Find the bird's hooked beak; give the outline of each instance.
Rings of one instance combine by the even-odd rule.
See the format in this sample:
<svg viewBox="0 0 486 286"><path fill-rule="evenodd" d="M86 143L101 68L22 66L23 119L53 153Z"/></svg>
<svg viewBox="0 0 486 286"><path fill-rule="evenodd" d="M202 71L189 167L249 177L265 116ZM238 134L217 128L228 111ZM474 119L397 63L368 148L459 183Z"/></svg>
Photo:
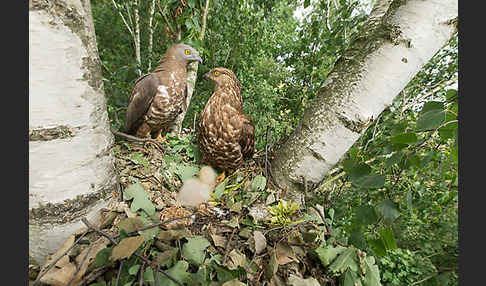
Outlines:
<svg viewBox="0 0 486 286"><path fill-rule="evenodd" d="M201 65L203 62L202 58L199 56L201 55L197 55L196 58L196 60L200 62Z"/></svg>
<svg viewBox="0 0 486 286"><path fill-rule="evenodd" d="M210 72L208 72L204 74L203 77L208 80L210 79Z"/></svg>

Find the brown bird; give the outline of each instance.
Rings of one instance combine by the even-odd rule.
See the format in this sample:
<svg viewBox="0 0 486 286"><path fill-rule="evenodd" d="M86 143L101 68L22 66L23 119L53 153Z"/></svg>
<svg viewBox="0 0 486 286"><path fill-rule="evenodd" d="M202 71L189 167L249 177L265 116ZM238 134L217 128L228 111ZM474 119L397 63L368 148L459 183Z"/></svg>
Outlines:
<svg viewBox="0 0 486 286"><path fill-rule="evenodd" d="M163 140L162 136L166 134L182 108L187 109L185 101L186 91L187 64L196 61L202 62L200 55L194 48L184 44L173 44L166 52L163 56L158 66L150 73L142 76L136 81L130 97L126 115L126 119L125 132L141 138L156 138L159 140Z"/></svg>
<svg viewBox="0 0 486 286"><path fill-rule="evenodd" d="M250 117L243 112L240 82L232 71L221 67L216 67L203 76L215 83L214 91L212 95L201 113L198 123L198 138L201 154L201 161L210 165L217 169L223 170L223 179L224 177L224 171L233 171L240 167L245 160L252 157L254 150L254 125Z"/></svg>

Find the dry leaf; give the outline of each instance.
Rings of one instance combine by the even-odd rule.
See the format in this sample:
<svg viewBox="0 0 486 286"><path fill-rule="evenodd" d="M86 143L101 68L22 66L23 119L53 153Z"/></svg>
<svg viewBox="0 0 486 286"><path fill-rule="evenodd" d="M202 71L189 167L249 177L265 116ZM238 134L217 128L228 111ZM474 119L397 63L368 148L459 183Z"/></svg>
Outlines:
<svg viewBox="0 0 486 286"><path fill-rule="evenodd" d="M227 239L225 237L214 234L210 234L211 237L213 241L215 246L224 247L226 246Z"/></svg>
<svg viewBox="0 0 486 286"><path fill-rule="evenodd" d="M40 282L50 285L55 286L65 286L69 281L74 274L76 270L76 266L74 264L67 262L69 263L65 263L62 267L58 268L57 266L54 267L41 278Z"/></svg>
<svg viewBox="0 0 486 286"><path fill-rule="evenodd" d="M279 265L283 265L293 261L299 262L292 248L286 243L278 243L276 249L276 251L277 261Z"/></svg>
<svg viewBox="0 0 486 286"><path fill-rule="evenodd" d="M142 244L144 241L144 237L140 235L137 235L139 236L130 237L123 239L118 245L113 248L112 253L110 259L113 261L120 259L127 258L131 256Z"/></svg>
<svg viewBox="0 0 486 286"><path fill-rule="evenodd" d="M245 254L242 253L235 249L233 249L228 255L229 259L230 258L227 262L226 265L230 270L234 270L238 268L238 266L245 267L246 265L246 258Z"/></svg>
<svg viewBox="0 0 486 286"><path fill-rule="evenodd" d="M46 262L41 269L42 272L46 268L55 260L68 249L74 244L75 239L75 235L74 234L70 236L69 236L60 248L52 255L50 255ZM61 267L64 265L69 264L69 257L68 257L71 252L70 250L66 255L59 260L56 264L57 267Z"/></svg>
<svg viewBox="0 0 486 286"><path fill-rule="evenodd" d="M71 284L72 286L76 286L80 284L82 278L86 272L90 264L95 258L98 252L107 247L109 241L106 237L101 237L93 243L92 243L90 247L85 248L75 259L77 265L83 263L78 273L75 278ZM86 254L88 256L85 258ZM83 262L84 259L84 264Z"/></svg>
<svg viewBox="0 0 486 286"><path fill-rule="evenodd" d="M255 254L260 254L266 248L267 244L266 239L265 237L261 231L255 231L253 232L253 236L255 243Z"/></svg>

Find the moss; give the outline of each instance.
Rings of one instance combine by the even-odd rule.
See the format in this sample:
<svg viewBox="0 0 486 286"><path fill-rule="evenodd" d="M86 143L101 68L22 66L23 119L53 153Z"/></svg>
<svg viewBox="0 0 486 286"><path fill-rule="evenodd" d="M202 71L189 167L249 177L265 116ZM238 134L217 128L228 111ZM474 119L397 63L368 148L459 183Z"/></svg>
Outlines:
<svg viewBox="0 0 486 286"><path fill-rule="evenodd" d="M59 127L41 129L31 130L29 130L29 141L48 141L56 139L62 139L69 138L74 136L74 129L67 126L57 126Z"/></svg>

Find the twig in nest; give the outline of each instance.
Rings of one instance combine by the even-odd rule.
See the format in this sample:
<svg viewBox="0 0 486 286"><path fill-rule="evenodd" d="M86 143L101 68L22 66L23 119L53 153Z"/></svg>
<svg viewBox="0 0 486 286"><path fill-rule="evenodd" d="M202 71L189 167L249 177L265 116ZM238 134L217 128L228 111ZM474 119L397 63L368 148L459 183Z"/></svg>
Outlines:
<svg viewBox="0 0 486 286"><path fill-rule="evenodd" d="M32 285L33 286L37 285L40 281L41 278L54 267L57 262L73 248L76 246L87 233L88 232L84 232L73 244L72 246L65 251L55 260L46 268L47 269L41 272L43 273L39 273L37 278Z"/></svg>
<svg viewBox="0 0 486 286"><path fill-rule="evenodd" d="M229 246L232 239L235 233L236 233L237 227L235 227L232 232L227 242L226 241L225 250L226 248L225 253L222 262L224 264L226 262L228 254L230 249ZM239 222L242 216L242 214L241 213L238 217L237 221Z"/></svg>
<svg viewBox="0 0 486 286"><path fill-rule="evenodd" d="M111 129L111 132L115 135L119 135L117 136L123 137L130 140L138 142L149 142L154 144L159 148L164 151L166 150L165 146L161 143L154 139L150 138L141 138L124 133L113 129Z"/></svg>
<svg viewBox="0 0 486 286"><path fill-rule="evenodd" d="M139 286L143 286L143 275L145 268L146 263L144 261L141 267L141 269L139 273Z"/></svg>
<svg viewBox="0 0 486 286"><path fill-rule="evenodd" d="M120 279L121 272L124 262L124 260L122 260L121 259L120 264L116 280L115 285L116 286L118 286L119 279Z"/></svg>
<svg viewBox="0 0 486 286"><path fill-rule="evenodd" d="M193 214L181 217L173 218L153 224L149 226L143 227L137 230L127 233L129 235L136 233L139 231L142 231L160 226L178 220L180 220L192 217L192 216L196 214L194 212ZM120 235L119 233L117 236L116 234L113 238L117 239Z"/></svg>
<svg viewBox="0 0 486 286"><path fill-rule="evenodd" d="M72 277L71 278L68 283L67 286L70 286L72 282L75 278L79 272L82 266L85 262L89 254L89 253L92 249L92 244L88 249L85 255L80 263L76 268L76 270Z"/></svg>
<svg viewBox="0 0 486 286"><path fill-rule="evenodd" d="M85 218L83 218L82 221L87 227L93 230L103 236L109 239L114 245L118 245L118 243L112 236L107 233L102 231L98 228L89 223L89 221ZM169 274L159 268L157 270L163 274L168 278L178 285L182 286L184 285L174 278ZM133 254L141 259L146 263L150 265L152 264L152 262L144 256L141 255L137 253L133 253Z"/></svg>
<svg viewBox="0 0 486 286"><path fill-rule="evenodd" d="M155 271L154 278L154 282L155 286L159 286L158 276L157 273L159 269L159 266L157 265L155 270L154 273Z"/></svg>
<svg viewBox="0 0 486 286"><path fill-rule="evenodd" d="M88 285L90 283L100 276L104 274L111 266L105 266L107 265L100 267L94 269L84 277L82 281L79 285L80 286Z"/></svg>

